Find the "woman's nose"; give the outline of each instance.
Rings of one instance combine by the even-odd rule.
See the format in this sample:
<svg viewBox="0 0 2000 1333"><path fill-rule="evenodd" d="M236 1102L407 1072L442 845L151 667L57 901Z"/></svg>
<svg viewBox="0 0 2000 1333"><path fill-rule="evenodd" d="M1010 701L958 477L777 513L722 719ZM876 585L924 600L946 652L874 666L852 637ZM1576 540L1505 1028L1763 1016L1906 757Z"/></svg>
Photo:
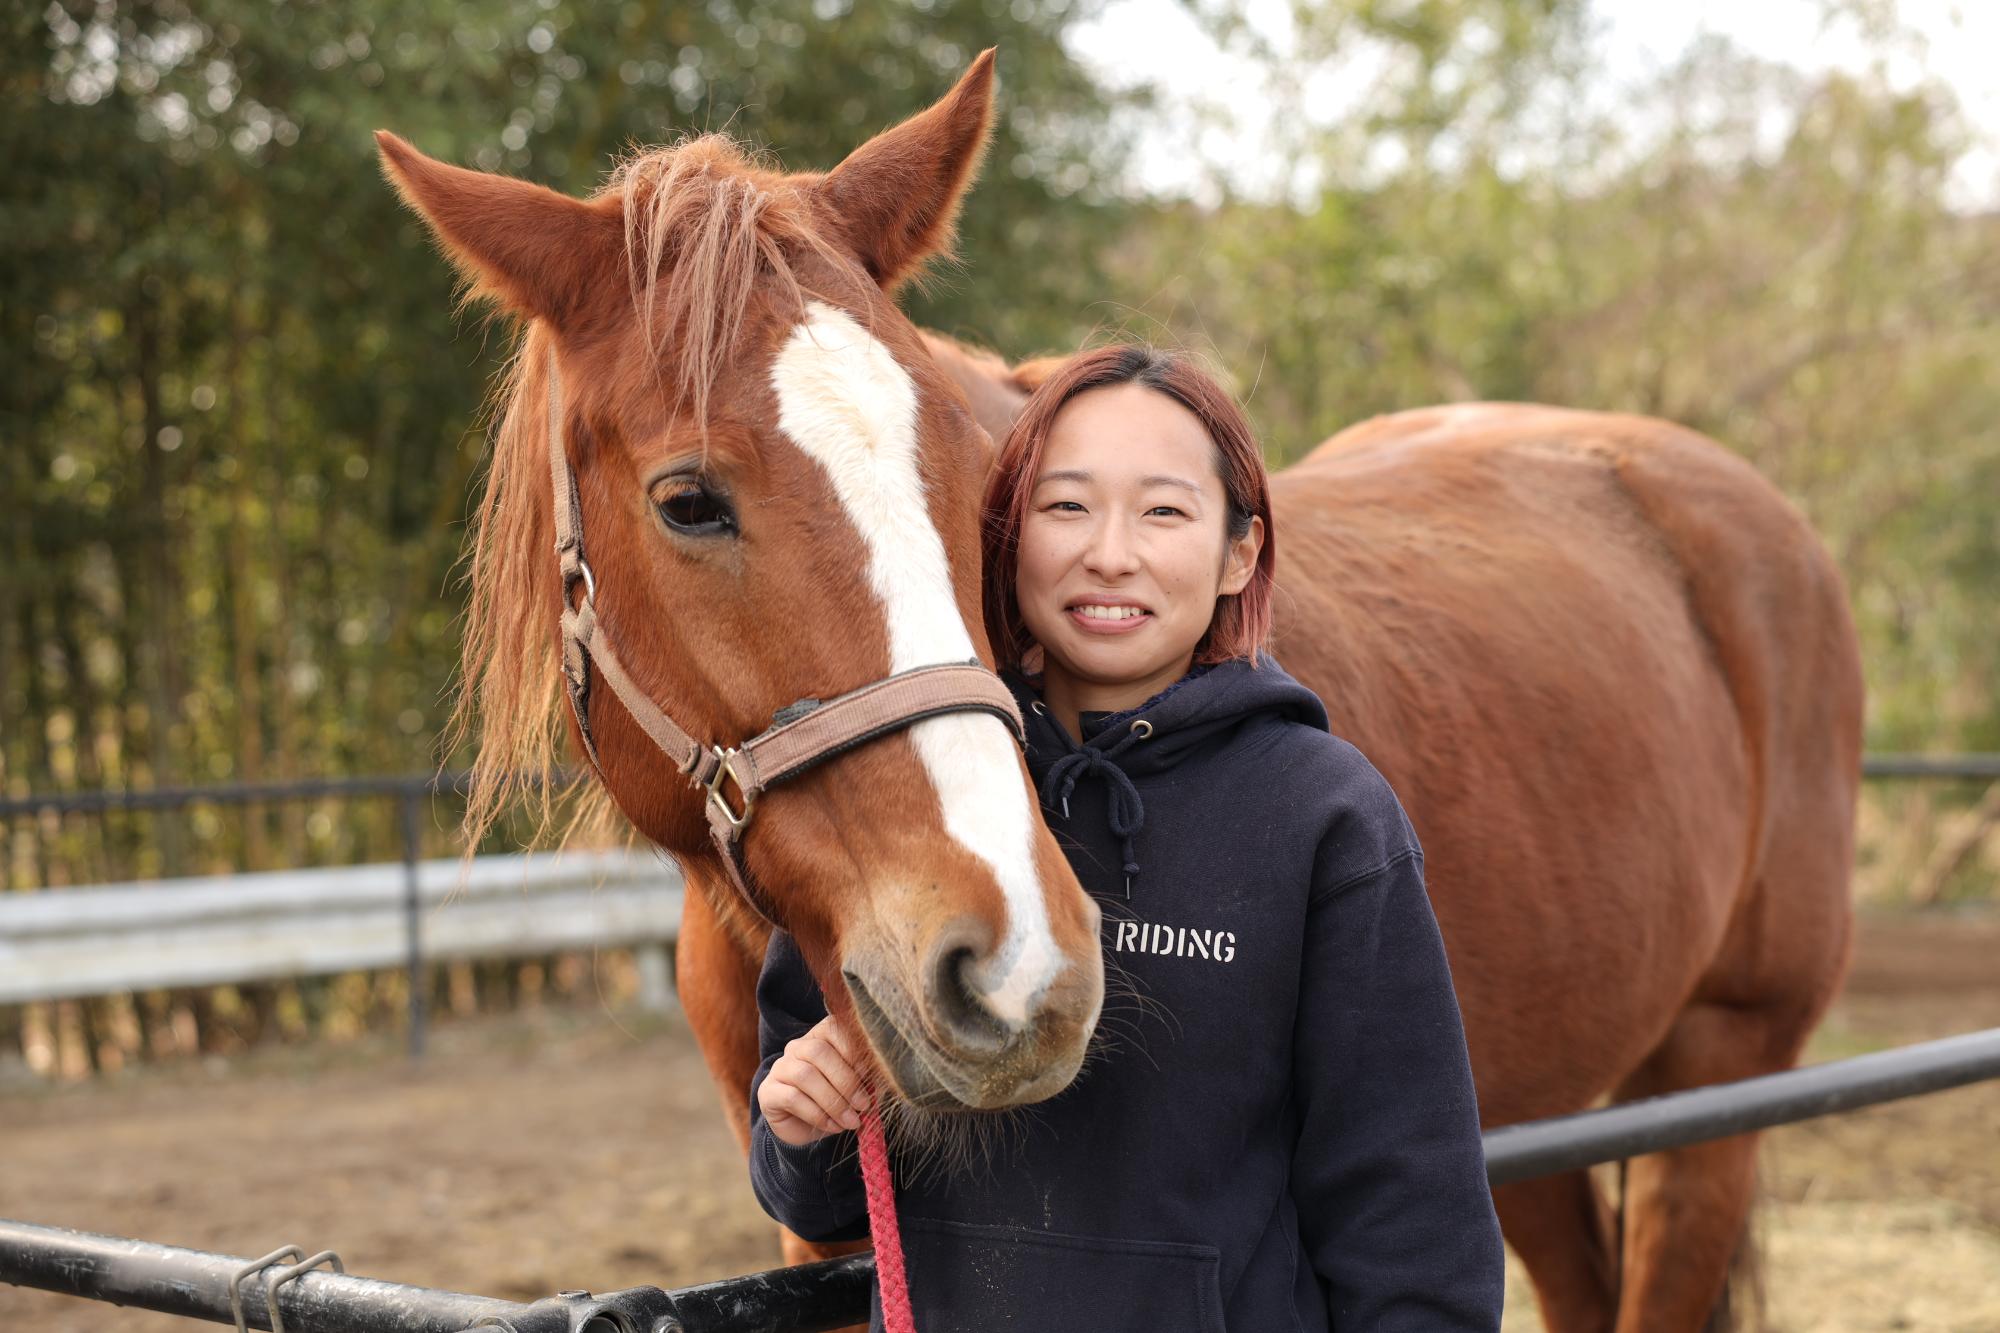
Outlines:
<svg viewBox="0 0 2000 1333"><path fill-rule="evenodd" d="M1084 555L1084 565L1094 573L1104 576L1116 576L1135 572L1137 568L1137 552L1124 523L1116 517L1106 519L1096 527Z"/></svg>

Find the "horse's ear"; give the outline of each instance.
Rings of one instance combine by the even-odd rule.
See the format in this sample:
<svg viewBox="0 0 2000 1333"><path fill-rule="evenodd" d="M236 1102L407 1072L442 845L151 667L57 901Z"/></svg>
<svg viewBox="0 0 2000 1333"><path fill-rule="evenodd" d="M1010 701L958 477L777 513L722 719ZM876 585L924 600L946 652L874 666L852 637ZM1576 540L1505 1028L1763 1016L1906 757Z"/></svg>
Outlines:
<svg viewBox="0 0 2000 1333"><path fill-rule="evenodd" d="M1012 384L1022 392L1031 394L1066 364L1070 357L1061 355L1055 355L1028 359L1015 365L1010 369L1008 377Z"/></svg>
<svg viewBox="0 0 2000 1333"><path fill-rule="evenodd" d="M949 94L925 111L867 141L815 186L867 270L886 291L892 291L927 259L952 247L960 202L977 173L989 136L992 115L994 48L980 54Z"/></svg>
<svg viewBox="0 0 2000 1333"><path fill-rule="evenodd" d="M519 313L542 317L561 327L571 322L602 284L599 275L606 263L615 263L622 240L622 217L594 205L523 180L453 166L430 158L388 130L376 133L386 175L404 200L422 218L478 296L491 296Z"/></svg>

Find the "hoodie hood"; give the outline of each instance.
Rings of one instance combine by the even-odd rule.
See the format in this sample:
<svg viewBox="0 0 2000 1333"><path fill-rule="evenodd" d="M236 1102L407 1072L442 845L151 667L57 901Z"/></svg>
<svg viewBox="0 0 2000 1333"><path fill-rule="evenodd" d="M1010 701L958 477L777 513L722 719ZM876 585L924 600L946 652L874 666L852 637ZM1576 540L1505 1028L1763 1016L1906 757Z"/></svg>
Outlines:
<svg viewBox="0 0 2000 1333"><path fill-rule="evenodd" d="M1118 755L1119 767L1134 778L1170 770L1191 754L1223 740L1248 721L1263 718L1304 723L1324 732L1330 723L1320 698L1288 674L1269 654L1260 653L1255 662L1240 657L1211 665L1196 665L1188 674L1135 708L1114 712L1085 712L1080 715L1083 746L1107 752L1135 732L1135 722L1150 723L1150 734ZM1039 677L1028 678L1011 669L1000 673L1016 697L1026 724L1030 768L1038 783L1057 759L1081 747L1043 707Z"/></svg>
<svg viewBox="0 0 2000 1333"><path fill-rule="evenodd" d="M1026 727L1028 764L1049 815L1069 820L1072 796L1080 782L1093 778L1106 787L1105 821L1122 846L1126 896L1139 872L1138 841L1146 815L1138 781L1168 772L1189 759L1229 742L1243 727L1288 722L1302 723L1325 732L1329 719L1319 698L1284 671L1270 655L1260 653L1254 663L1244 657L1194 668L1181 679L1134 708L1113 712L1083 712L1080 717L1081 744L1045 709L1039 689L1040 682L1010 670L1001 674L1017 698Z"/></svg>

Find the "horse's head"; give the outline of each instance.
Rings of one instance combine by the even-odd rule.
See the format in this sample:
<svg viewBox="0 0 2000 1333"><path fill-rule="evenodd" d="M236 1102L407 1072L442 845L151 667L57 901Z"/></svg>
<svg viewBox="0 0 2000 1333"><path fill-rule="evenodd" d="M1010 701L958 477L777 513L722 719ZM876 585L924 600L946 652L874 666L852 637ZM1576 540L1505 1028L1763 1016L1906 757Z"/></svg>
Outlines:
<svg viewBox="0 0 2000 1333"><path fill-rule="evenodd" d="M505 791L500 775L545 768L563 707L556 652L566 595L555 555L549 433L561 441L588 541L597 624L638 688L698 740L733 745L766 729L780 710L926 664L992 659L981 620L978 510L991 444L891 299L895 287L951 242L958 207L983 151L991 117L992 52L985 53L938 105L868 142L828 174L783 174L751 164L733 143L714 135L633 157L589 200L433 161L389 134L379 136L389 175L473 285L522 319L526 330L508 379L473 550L465 687L479 702L481 801ZM843 752L761 798L740 847L771 914L796 936L837 1013L858 1026L899 1091L919 1104L996 1107L1038 1100L1068 1084L1083 1057L1103 997L1097 911L1036 815L1031 783L1004 721L957 711ZM716 885L702 799L609 691L592 685L589 724L604 787L636 827ZM550 366L562 387L552 423Z"/></svg>

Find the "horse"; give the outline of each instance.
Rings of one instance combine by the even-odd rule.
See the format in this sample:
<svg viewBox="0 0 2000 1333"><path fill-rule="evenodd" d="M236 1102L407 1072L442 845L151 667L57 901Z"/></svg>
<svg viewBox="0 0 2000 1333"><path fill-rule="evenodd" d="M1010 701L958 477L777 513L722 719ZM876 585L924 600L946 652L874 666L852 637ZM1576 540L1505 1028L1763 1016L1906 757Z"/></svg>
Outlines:
<svg viewBox="0 0 2000 1333"><path fill-rule="evenodd" d="M1458 989L1485 1123L1503 1124L1790 1067L1845 974L1862 697L1857 645L1840 575L1802 515L1750 467L1717 443L1661 420L1521 404L1468 404L1391 414L1343 431L1273 478L1274 517L1285 537L1275 650L1401 795L1426 850L1429 886ZM870 139L828 174L778 174L710 135L631 159L588 201L432 161L393 136L379 137L388 175L474 286L521 320L520 351L500 383L493 455L474 533L464 673L481 745L468 829L479 832L516 792L517 774L548 773L559 731L594 748L599 786L641 833L677 857L691 886L677 956L681 997L740 1143L747 1145L747 1087L758 1060L754 984L768 929L702 834L702 793L674 780L630 716L601 707L587 739L562 704L561 622L574 609L551 556L548 377L558 360L577 397L558 429L598 551L594 593L645 692L715 736L745 736L793 699L825 697L925 656L993 659L979 624L976 507L992 444L1054 361L1016 365L912 327L890 299L923 261L946 251L988 135L994 66L986 51L932 108ZM1067 1080L1103 1001L1094 912L1039 823L1017 827L1026 778L994 718L954 719L987 734L933 765L921 740L938 718L848 752L765 800L743 852L773 920L795 934L839 1021L857 1023L887 1087L907 1091L913 1054L965 1070L993 1107L1020 1104ZM1554 1332L1695 1328L1724 1315L1753 1197L1754 1135L1633 1159L1615 1210L1583 1171L1500 1187L1495 1202ZM1005 806L1017 880L1031 861L1039 894L1018 893L964 826L969 788ZM868 1021L877 984L899 996L904 1025ZM1019 931L1022 905L1039 905L1046 933Z"/></svg>

